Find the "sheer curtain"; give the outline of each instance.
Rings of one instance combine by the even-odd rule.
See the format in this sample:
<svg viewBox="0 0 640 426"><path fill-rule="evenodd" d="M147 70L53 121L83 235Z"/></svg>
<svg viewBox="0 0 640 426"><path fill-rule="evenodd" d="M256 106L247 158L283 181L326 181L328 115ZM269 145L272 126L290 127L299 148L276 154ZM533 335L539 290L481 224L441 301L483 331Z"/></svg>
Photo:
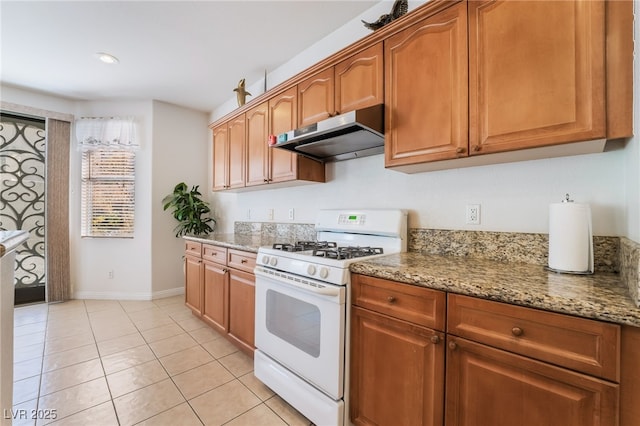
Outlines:
<svg viewBox="0 0 640 426"><path fill-rule="evenodd" d="M136 137L136 129L134 117L84 117L77 120L75 124L76 130L76 137L79 150L138 150L139 148Z"/></svg>

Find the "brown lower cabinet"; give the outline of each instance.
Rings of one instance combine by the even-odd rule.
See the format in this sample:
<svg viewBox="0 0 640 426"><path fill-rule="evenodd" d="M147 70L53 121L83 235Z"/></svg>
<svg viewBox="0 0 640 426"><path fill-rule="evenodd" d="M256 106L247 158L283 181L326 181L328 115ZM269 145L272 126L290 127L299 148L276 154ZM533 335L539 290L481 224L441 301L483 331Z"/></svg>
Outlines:
<svg viewBox="0 0 640 426"><path fill-rule="evenodd" d="M357 274L352 274L350 396L350 418L355 425L535 426L634 426L640 416L637 396L640 389L640 364L636 361L640 348L640 328L625 326L449 293ZM438 330L446 317L446 332Z"/></svg>
<svg viewBox="0 0 640 426"><path fill-rule="evenodd" d="M447 336L446 410L446 426L476 425L513 426L543 425L548 426L613 426L618 424L618 385L596 378L453 336Z"/></svg>
<svg viewBox="0 0 640 426"><path fill-rule="evenodd" d="M252 272L255 265L256 254L254 253L190 241L186 241L185 262L185 304L192 310L193 314L199 317L214 329L223 335L241 350L252 357L254 349L255 287L255 277Z"/></svg>

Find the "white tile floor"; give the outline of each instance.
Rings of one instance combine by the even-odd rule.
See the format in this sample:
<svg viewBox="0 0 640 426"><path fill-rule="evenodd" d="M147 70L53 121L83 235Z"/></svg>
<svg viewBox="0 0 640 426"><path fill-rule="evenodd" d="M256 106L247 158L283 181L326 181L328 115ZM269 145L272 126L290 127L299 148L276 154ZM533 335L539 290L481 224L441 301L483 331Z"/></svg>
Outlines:
<svg viewBox="0 0 640 426"><path fill-rule="evenodd" d="M254 377L252 360L195 316L184 305L182 296L150 301L75 300L58 304L42 304L16 308L14 332L14 425L41 425L45 424L106 426L113 425L245 425L249 426L310 425L309 421ZM32 413L38 413L41 419L30 419Z"/></svg>

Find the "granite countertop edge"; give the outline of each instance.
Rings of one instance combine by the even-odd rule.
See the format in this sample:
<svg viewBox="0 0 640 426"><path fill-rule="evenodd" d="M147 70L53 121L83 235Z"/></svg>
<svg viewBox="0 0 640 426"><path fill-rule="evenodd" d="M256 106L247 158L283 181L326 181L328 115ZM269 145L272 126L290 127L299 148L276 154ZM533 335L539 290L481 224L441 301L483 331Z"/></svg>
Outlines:
<svg viewBox="0 0 640 426"><path fill-rule="evenodd" d="M406 252L355 262L350 265L351 272L428 288L522 306L609 322L640 327L640 308L635 306L619 275L610 273L598 273L591 275L560 274L545 270L544 266L522 263L508 263L478 258L432 255L415 252ZM276 242L287 242L274 236L264 235L250 235L229 233L203 236L183 236L187 240L255 253L262 246L269 246Z"/></svg>
<svg viewBox="0 0 640 426"><path fill-rule="evenodd" d="M506 303L619 324L640 327L640 308L636 307L617 273L598 273L591 275L560 274L546 270L543 266L523 263L506 263L485 259L430 255L414 252L408 252L355 262L350 265L351 272L438 290Z"/></svg>
<svg viewBox="0 0 640 426"><path fill-rule="evenodd" d="M212 234L205 236L195 236L185 235L182 239L198 242L205 244L210 244L233 249L256 253L261 246L270 246L278 240L278 242L286 242L273 236L257 235L249 235L243 234L228 233L224 234Z"/></svg>
<svg viewBox="0 0 640 426"><path fill-rule="evenodd" d="M6 254L12 251L27 240L30 234L26 231L18 230L12 231L0 231L0 257L2 257Z"/></svg>

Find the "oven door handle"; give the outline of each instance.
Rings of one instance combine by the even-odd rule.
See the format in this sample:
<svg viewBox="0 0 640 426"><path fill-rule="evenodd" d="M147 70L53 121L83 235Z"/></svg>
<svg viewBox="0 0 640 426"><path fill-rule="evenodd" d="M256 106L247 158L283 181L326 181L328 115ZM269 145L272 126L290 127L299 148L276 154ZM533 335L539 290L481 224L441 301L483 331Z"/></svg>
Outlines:
<svg viewBox="0 0 640 426"><path fill-rule="evenodd" d="M303 278L289 279L285 278L288 274L284 273L268 271L259 267L254 270L256 277L260 276L277 282L286 285L292 286L308 292L311 292L320 295L325 296L340 297L342 288L331 284L327 285L319 283L316 283L312 280Z"/></svg>

